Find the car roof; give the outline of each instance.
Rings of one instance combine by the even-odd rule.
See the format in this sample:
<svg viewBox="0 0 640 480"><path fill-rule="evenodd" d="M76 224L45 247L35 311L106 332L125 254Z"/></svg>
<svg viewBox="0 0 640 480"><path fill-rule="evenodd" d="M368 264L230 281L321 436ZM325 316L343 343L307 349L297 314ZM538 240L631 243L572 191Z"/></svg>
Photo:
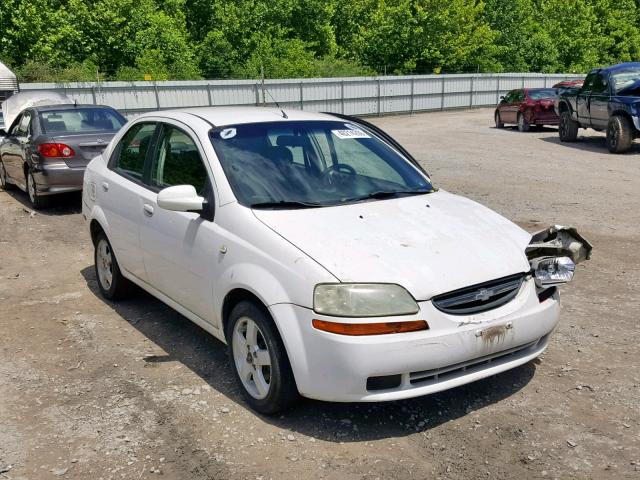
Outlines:
<svg viewBox="0 0 640 480"><path fill-rule="evenodd" d="M113 107L108 106L104 105L82 104L56 104L52 105L41 105L30 107L39 112L43 112L55 110L55 111L64 110L71 110L83 108L104 108L113 109Z"/></svg>
<svg viewBox="0 0 640 480"><path fill-rule="evenodd" d="M237 124L268 122L281 122L307 120L342 120L337 117L327 114L297 110L288 108L282 109L267 107L246 106L244 107L193 107L150 112L140 115L136 119L151 117L167 117L171 118L181 114L190 114L217 126ZM287 118L282 114L283 110Z"/></svg>
<svg viewBox="0 0 640 480"><path fill-rule="evenodd" d="M597 72L608 73L615 73L621 71L629 70L634 69L640 69L640 62L626 62L603 68L592 69L591 73Z"/></svg>

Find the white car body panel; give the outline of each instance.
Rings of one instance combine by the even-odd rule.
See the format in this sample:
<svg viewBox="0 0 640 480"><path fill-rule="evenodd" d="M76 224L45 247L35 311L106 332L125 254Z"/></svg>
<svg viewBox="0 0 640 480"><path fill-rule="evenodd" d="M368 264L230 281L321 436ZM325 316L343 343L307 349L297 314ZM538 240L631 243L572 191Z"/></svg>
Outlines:
<svg viewBox="0 0 640 480"><path fill-rule="evenodd" d="M449 388L503 371L529 361L544 350L560 316L558 294L540 303L532 279L526 280L515 299L498 308L471 316L450 315L436 309L429 300L435 295L529 270L525 250L531 236L508 220L470 200L442 191L424 195L322 208L294 210L253 210L238 203L208 137L212 123L217 126L261 121L336 120L328 115L287 110L288 120L277 109L228 107L158 112L143 115L125 125L102 155L93 160L86 168L82 210L88 224L99 225L109 238L123 275L224 342L223 305L228 294L238 288L254 294L269 310L284 342L299 391L307 397L336 401L377 401L412 397ZM115 145L132 125L145 120L175 124L191 134L205 163L213 188L215 220L206 220L197 213L169 211L158 207L156 193L110 170L106 165ZM331 318L313 313L313 292L316 284L343 282L398 283L417 299L420 310L414 315L378 318ZM430 327L427 331L377 336L350 337L316 330L311 323L313 319L354 323L426 320ZM442 381L412 385L411 373L467 362L530 344L527 350L484 367L469 370ZM366 390L367 376L402 374L402 384L391 391L373 392ZM489 327L503 332L489 340L480 333Z"/></svg>
<svg viewBox="0 0 640 480"><path fill-rule="evenodd" d="M343 282L395 283L403 286L418 300L427 300L439 294L516 273L529 271L530 267L524 252L531 236L494 212L465 198L441 191L427 195L306 210L255 210L255 216L320 263Z"/></svg>

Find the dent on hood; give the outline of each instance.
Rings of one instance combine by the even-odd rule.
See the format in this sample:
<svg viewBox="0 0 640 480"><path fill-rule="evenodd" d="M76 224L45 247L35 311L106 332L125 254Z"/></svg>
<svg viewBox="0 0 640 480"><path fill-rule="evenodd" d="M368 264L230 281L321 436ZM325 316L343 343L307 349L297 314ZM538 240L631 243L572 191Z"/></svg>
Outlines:
<svg viewBox="0 0 640 480"><path fill-rule="evenodd" d="M590 259L592 250L592 245L572 227L554 225L533 234L531 238L530 244L526 247L525 252L529 260L542 257L563 256L567 256L576 264Z"/></svg>

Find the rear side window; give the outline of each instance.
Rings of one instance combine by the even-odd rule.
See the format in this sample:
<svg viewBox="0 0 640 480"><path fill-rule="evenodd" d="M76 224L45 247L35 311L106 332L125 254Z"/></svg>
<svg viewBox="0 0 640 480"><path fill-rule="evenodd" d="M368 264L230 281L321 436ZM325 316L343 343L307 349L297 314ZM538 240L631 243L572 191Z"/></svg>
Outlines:
<svg viewBox="0 0 640 480"><path fill-rule="evenodd" d="M126 121L120 114L109 108L92 107L88 108L84 107L74 108L75 109L53 110L45 111L40 113L40 119L43 132L51 134L60 133L113 132L120 129Z"/></svg>
<svg viewBox="0 0 640 480"><path fill-rule="evenodd" d="M143 179L145 160L150 147L151 141L156 128L156 123L141 123L135 125L124 135L115 151L115 156L112 167L115 171L140 181Z"/></svg>
<svg viewBox="0 0 640 480"><path fill-rule="evenodd" d="M207 178L207 173L198 149L193 139L181 129L165 124L162 128L151 171L151 186L160 189L177 185L193 185L200 196L204 194Z"/></svg>

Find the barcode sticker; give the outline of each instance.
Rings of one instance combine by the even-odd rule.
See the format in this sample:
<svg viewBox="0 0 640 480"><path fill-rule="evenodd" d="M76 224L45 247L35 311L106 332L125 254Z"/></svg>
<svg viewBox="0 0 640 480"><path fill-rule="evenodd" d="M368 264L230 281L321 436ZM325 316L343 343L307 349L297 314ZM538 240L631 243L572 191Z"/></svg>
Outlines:
<svg viewBox="0 0 640 480"><path fill-rule="evenodd" d="M337 137L341 139L347 139L351 138L355 139L360 138L372 138L367 133L361 130L357 129L344 129L342 130L332 130L332 133Z"/></svg>

